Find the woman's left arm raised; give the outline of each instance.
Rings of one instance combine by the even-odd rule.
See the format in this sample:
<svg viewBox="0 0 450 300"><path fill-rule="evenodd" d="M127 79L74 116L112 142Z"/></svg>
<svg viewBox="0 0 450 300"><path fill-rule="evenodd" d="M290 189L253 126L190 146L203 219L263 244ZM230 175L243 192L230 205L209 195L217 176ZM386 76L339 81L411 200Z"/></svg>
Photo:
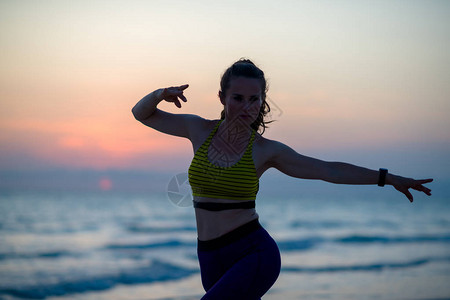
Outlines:
<svg viewBox="0 0 450 300"><path fill-rule="evenodd" d="M352 184L356 185L367 184L378 184L380 173L378 170L372 170L347 163L341 162L328 162L302 155L283 143L275 141L270 141L269 154L268 163L269 167L273 167L286 174L293 177L305 179L318 179L337 184ZM423 185L434 180L432 179L425 179L417 180L387 173L385 183L392 186L397 190L401 192L413 203L413 197L409 190L411 188L415 190L423 192L429 196L431 195L431 190Z"/></svg>

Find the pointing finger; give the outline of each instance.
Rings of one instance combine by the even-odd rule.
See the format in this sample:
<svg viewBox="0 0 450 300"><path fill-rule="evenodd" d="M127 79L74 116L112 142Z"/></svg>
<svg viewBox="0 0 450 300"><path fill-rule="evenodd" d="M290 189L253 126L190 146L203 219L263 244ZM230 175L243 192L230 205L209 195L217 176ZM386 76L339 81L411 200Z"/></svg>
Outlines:
<svg viewBox="0 0 450 300"><path fill-rule="evenodd" d="M411 193L410 193L407 189L404 193L411 203L413 202L413 197Z"/></svg>
<svg viewBox="0 0 450 300"><path fill-rule="evenodd" d="M423 192L429 196L431 196L431 190L427 188L424 188Z"/></svg>
<svg viewBox="0 0 450 300"><path fill-rule="evenodd" d="M433 181L433 179L421 179L423 180L418 180L421 184L428 183Z"/></svg>
<svg viewBox="0 0 450 300"><path fill-rule="evenodd" d="M188 102L187 101L186 97L182 94L178 96L180 97L178 98L181 98L184 102Z"/></svg>

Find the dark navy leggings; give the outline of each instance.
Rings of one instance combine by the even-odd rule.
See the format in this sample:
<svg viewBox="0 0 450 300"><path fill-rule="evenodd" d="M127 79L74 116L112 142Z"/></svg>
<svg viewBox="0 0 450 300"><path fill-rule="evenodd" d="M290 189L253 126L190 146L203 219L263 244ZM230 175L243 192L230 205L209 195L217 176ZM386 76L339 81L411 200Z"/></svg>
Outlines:
<svg viewBox="0 0 450 300"><path fill-rule="evenodd" d="M244 299L248 300L259 299L268 291L278 278L280 272L281 264L280 252L276 243L264 228L259 224L258 219L256 219L216 239L208 241L198 241L198 246L197 250L200 266L202 283L206 293L201 299L204 300L217 300L222 299L233 300Z"/></svg>

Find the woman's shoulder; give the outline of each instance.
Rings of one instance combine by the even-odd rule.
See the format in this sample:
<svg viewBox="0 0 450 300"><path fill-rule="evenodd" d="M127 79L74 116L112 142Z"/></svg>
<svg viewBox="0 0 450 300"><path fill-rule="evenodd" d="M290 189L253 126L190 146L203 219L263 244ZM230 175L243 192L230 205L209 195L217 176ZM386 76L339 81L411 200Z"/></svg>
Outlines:
<svg viewBox="0 0 450 300"><path fill-rule="evenodd" d="M257 132L255 136L255 140L254 144L256 145L257 151L261 151L265 153L266 155L271 156L275 155L281 151L283 151L288 148L290 148L290 147L282 142L264 137L258 133Z"/></svg>
<svg viewBox="0 0 450 300"><path fill-rule="evenodd" d="M255 140L254 142L259 149L265 151L267 151L274 148L279 142L275 140L269 139L261 135L260 133L256 132L255 135Z"/></svg>
<svg viewBox="0 0 450 300"><path fill-rule="evenodd" d="M222 119L204 119L204 129L209 131L215 128L221 120Z"/></svg>
<svg viewBox="0 0 450 300"><path fill-rule="evenodd" d="M278 141L274 140L273 140L266 137L262 135L257 131L255 131L255 142L257 142L263 144L270 144Z"/></svg>
<svg viewBox="0 0 450 300"><path fill-rule="evenodd" d="M210 130L214 128L220 120L218 119L208 119L198 116L197 117L198 122L196 122L196 130L199 132L207 130Z"/></svg>
<svg viewBox="0 0 450 300"><path fill-rule="evenodd" d="M210 133L213 130L220 120L221 119L208 119L201 117L199 118L199 122L197 122L195 130L195 139L202 140L204 140Z"/></svg>
<svg viewBox="0 0 450 300"><path fill-rule="evenodd" d="M262 173L269 168L274 166L274 161L275 157L279 154L281 149L283 148L284 144L276 140L274 140L264 137L258 133L256 133L254 144L254 152L253 152L255 164L258 168L257 170Z"/></svg>

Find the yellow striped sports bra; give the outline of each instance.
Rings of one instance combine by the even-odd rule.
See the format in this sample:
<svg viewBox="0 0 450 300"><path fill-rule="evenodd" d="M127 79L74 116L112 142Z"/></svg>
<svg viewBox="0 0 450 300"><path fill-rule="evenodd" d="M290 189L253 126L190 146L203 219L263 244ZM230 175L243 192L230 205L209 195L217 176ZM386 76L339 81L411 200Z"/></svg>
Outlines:
<svg viewBox="0 0 450 300"><path fill-rule="evenodd" d="M219 120L215 127L211 132L206 140L196 152L189 167L188 173L189 183L191 187L193 196L236 200L255 200L259 187L259 179L256 174L256 170L252 156L252 148L255 135L255 130L253 130L248 144L244 154L238 162L229 167L222 167L214 165L209 161L208 154L208 150L212 139L220 124L224 120ZM254 201L250 205L254 206Z"/></svg>

